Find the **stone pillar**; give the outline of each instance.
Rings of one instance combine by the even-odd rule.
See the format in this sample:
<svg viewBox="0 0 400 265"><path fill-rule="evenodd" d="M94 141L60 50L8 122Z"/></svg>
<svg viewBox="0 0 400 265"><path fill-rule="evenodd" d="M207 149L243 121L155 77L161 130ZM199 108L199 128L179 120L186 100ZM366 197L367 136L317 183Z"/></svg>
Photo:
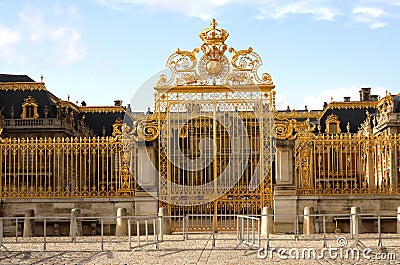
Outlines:
<svg viewBox="0 0 400 265"><path fill-rule="evenodd" d="M128 235L128 230L127 219L125 218L120 218L126 216L126 209L124 208L118 208L117 211L117 217L116 232L116 236L123 236Z"/></svg>
<svg viewBox="0 0 400 265"><path fill-rule="evenodd" d="M32 218L30 217L35 217L35 214L33 209L30 209L25 211L24 225L23 232L23 237L31 237L35 236L35 220Z"/></svg>
<svg viewBox="0 0 400 265"><path fill-rule="evenodd" d="M159 208L157 196L158 196L158 173L154 166L157 164L156 159L156 142L153 141L150 146L138 143L137 148L138 169L137 174L138 184L137 189L135 193L135 216L157 215ZM152 222L150 222L148 228L150 229L149 234L154 228L156 232L159 228L153 226ZM141 227L141 231L140 231L143 235L145 227L143 223L138 227Z"/></svg>
<svg viewBox="0 0 400 265"><path fill-rule="evenodd" d="M400 206L398 206L397 211L397 233L400 234Z"/></svg>
<svg viewBox="0 0 400 265"><path fill-rule="evenodd" d="M159 215L158 222L158 234L160 235L160 239L163 240L163 235L170 235L170 228L168 220L168 218L164 218L162 217L167 215L167 208L163 207L160 207L159 210L158 217Z"/></svg>
<svg viewBox="0 0 400 265"><path fill-rule="evenodd" d="M357 215L361 213L360 208L361 207L352 207L351 206L350 228L351 226L351 237L356 236L361 233L362 233L362 221L361 216Z"/></svg>
<svg viewBox="0 0 400 265"><path fill-rule="evenodd" d="M138 171L137 180L140 187L149 192L156 191L157 189L157 171L155 167L154 168L155 162L155 148L152 146L146 146L143 144L139 143L137 146Z"/></svg>
<svg viewBox="0 0 400 265"><path fill-rule="evenodd" d="M262 211L261 224L261 233L262 235L273 234L273 209L269 207L263 207Z"/></svg>
<svg viewBox="0 0 400 265"><path fill-rule="evenodd" d="M307 235L314 234L315 234L315 216L311 216L314 214L314 208L312 207L304 207L304 213L303 230L303 234Z"/></svg>
<svg viewBox="0 0 400 265"><path fill-rule="evenodd" d="M297 198L298 200L294 177L293 164L294 160L293 155L293 150L294 142L287 140L278 140L276 148L275 178L274 199L274 233L293 233L294 227L295 217L297 213Z"/></svg>
<svg viewBox="0 0 400 265"><path fill-rule="evenodd" d="M82 234L82 219L78 219L76 218L81 216L81 210L77 208L73 208L75 209L71 209L71 213L70 230L70 236L72 237L81 236Z"/></svg>

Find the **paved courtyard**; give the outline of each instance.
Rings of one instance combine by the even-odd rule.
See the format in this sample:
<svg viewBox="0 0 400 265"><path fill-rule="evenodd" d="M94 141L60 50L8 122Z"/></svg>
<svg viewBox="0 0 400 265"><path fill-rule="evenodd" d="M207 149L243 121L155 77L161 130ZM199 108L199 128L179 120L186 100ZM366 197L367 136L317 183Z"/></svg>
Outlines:
<svg viewBox="0 0 400 265"><path fill-rule="evenodd" d="M211 234L190 234L188 240L183 241L182 235L172 235L164 237L164 241L159 243L159 249L153 244L145 246L137 247L137 239L133 236L130 249L126 238L104 237L104 241L115 241L104 243L104 251L101 251L101 237L79 237L77 243L72 243L70 237L47 237L46 251L43 251L43 238L19 238L18 241L22 244L11 244L16 238L5 238L5 244L1 247L0 256L0 264L107 264L111 265L124 264L263 264L271 263L290 264L400 264L400 240L391 235L384 234L383 247L378 247L378 236L374 234L361 234L359 244L347 234L328 234L325 249L323 235L302 236L296 241L293 235L271 235L268 252L260 251L256 248L250 249L243 243L238 245L235 234L220 233L215 235L215 247L212 248L213 243ZM267 241L264 236L261 241L261 246L264 247ZM55 241L62 241L65 243L51 243ZM141 237L142 244L146 237ZM366 247L369 251L362 253Z"/></svg>

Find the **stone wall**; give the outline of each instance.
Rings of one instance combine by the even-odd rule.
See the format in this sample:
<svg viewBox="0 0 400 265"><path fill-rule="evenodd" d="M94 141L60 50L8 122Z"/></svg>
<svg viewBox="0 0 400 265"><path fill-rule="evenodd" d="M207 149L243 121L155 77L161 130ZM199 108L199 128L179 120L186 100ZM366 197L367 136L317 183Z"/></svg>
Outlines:
<svg viewBox="0 0 400 265"><path fill-rule="evenodd" d="M116 216L117 208L125 208L128 215L135 215L135 202L133 198L101 198L95 199L91 198L83 199L1 199L0 211L3 217L23 217L26 210L33 209L36 217L70 217L72 208L77 208L81 210L81 216L87 217L108 216ZM46 233L49 236L54 235L69 235L69 219L48 219ZM101 225L96 219L82 222L82 235L91 235L100 234ZM116 218L104 219L104 234L114 234L115 230ZM6 220L4 223L4 230L5 236L15 235L16 225L15 220ZM43 235L43 220L39 220L35 222L36 233L37 237ZM23 220L19 220L18 229L22 236L23 226Z"/></svg>
<svg viewBox="0 0 400 265"><path fill-rule="evenodd" d="M381 231L384 232L396 233L396 220L397 208L400 204L397 196L384 195L376 196L372 195L346 196L330 196L299 196L297 202L297 214L302 215L305 207L313 207L315 214L350 214L351 207L359 207L361 211L361 214L373 214L390 215L391 217L387 219L381 219ZM334 220L334 216L326 217L326 232L333 232L337 229L342 232L349 232L349 220L338 216L337 221ZM378 223L377 218L371 218L363 218L363 232L378 232ZM323 223L322 217L316 217L316 232L323 232L322 221ZM303 220L301 216L298 221L302 224Z"/></svg>

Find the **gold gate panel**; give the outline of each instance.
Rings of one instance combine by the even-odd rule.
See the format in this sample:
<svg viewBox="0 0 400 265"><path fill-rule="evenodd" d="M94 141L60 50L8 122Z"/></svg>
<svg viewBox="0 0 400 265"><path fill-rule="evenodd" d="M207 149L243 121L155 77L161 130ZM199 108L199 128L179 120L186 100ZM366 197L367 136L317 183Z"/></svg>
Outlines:
<svg viewBox="0 0 400 265"><path fill-rule="evenodd" d="M322 134L315 136L316 135L299 136L295 142L295 161L298 193L302 195L318 195L363 194L390 194L399 192L399 182L398 169L392 165L397 164L400 152L400 139L399 135L381 135L377 136L371 135L366 136L362 135L346 134Z"/></svg>
<svg viewBox="0 0 400 265"><path fill-rule="evenodd" d="M112 137L103 138L59 138L1 139L0 150L0 198L37 198L74 197L78 198L85 197L133 197L135 188L135 177L131 175L126 160L128 153L123 153L120 139Z"/></svg>

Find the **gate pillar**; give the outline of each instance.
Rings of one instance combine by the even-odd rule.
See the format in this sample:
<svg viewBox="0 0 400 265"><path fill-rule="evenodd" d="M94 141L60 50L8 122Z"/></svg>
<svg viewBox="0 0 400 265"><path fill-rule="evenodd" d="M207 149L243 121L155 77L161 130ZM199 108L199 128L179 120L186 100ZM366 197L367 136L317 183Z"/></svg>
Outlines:
<svg viewBox="0 0 400 265"><path fill-rule="evenodd" d="M275 162L276 168L274 194L274 225L276 233L287 232L293 232L294 228L295 216L297 212L297 198L293 166L293 148L294 144L293 141L285 140L277 141Z"/></svg>
<svg viewBox="0 0 400 265"><path fill-rule="evenodd" d="M137 174L138 178L138 182L139 186L135 193L135 215L156 215L158 212L157 185L156 170L154 169L155 161L155 154L154 145L146 146L142 143L137 145L138 166L138 170Z"/></svg>

